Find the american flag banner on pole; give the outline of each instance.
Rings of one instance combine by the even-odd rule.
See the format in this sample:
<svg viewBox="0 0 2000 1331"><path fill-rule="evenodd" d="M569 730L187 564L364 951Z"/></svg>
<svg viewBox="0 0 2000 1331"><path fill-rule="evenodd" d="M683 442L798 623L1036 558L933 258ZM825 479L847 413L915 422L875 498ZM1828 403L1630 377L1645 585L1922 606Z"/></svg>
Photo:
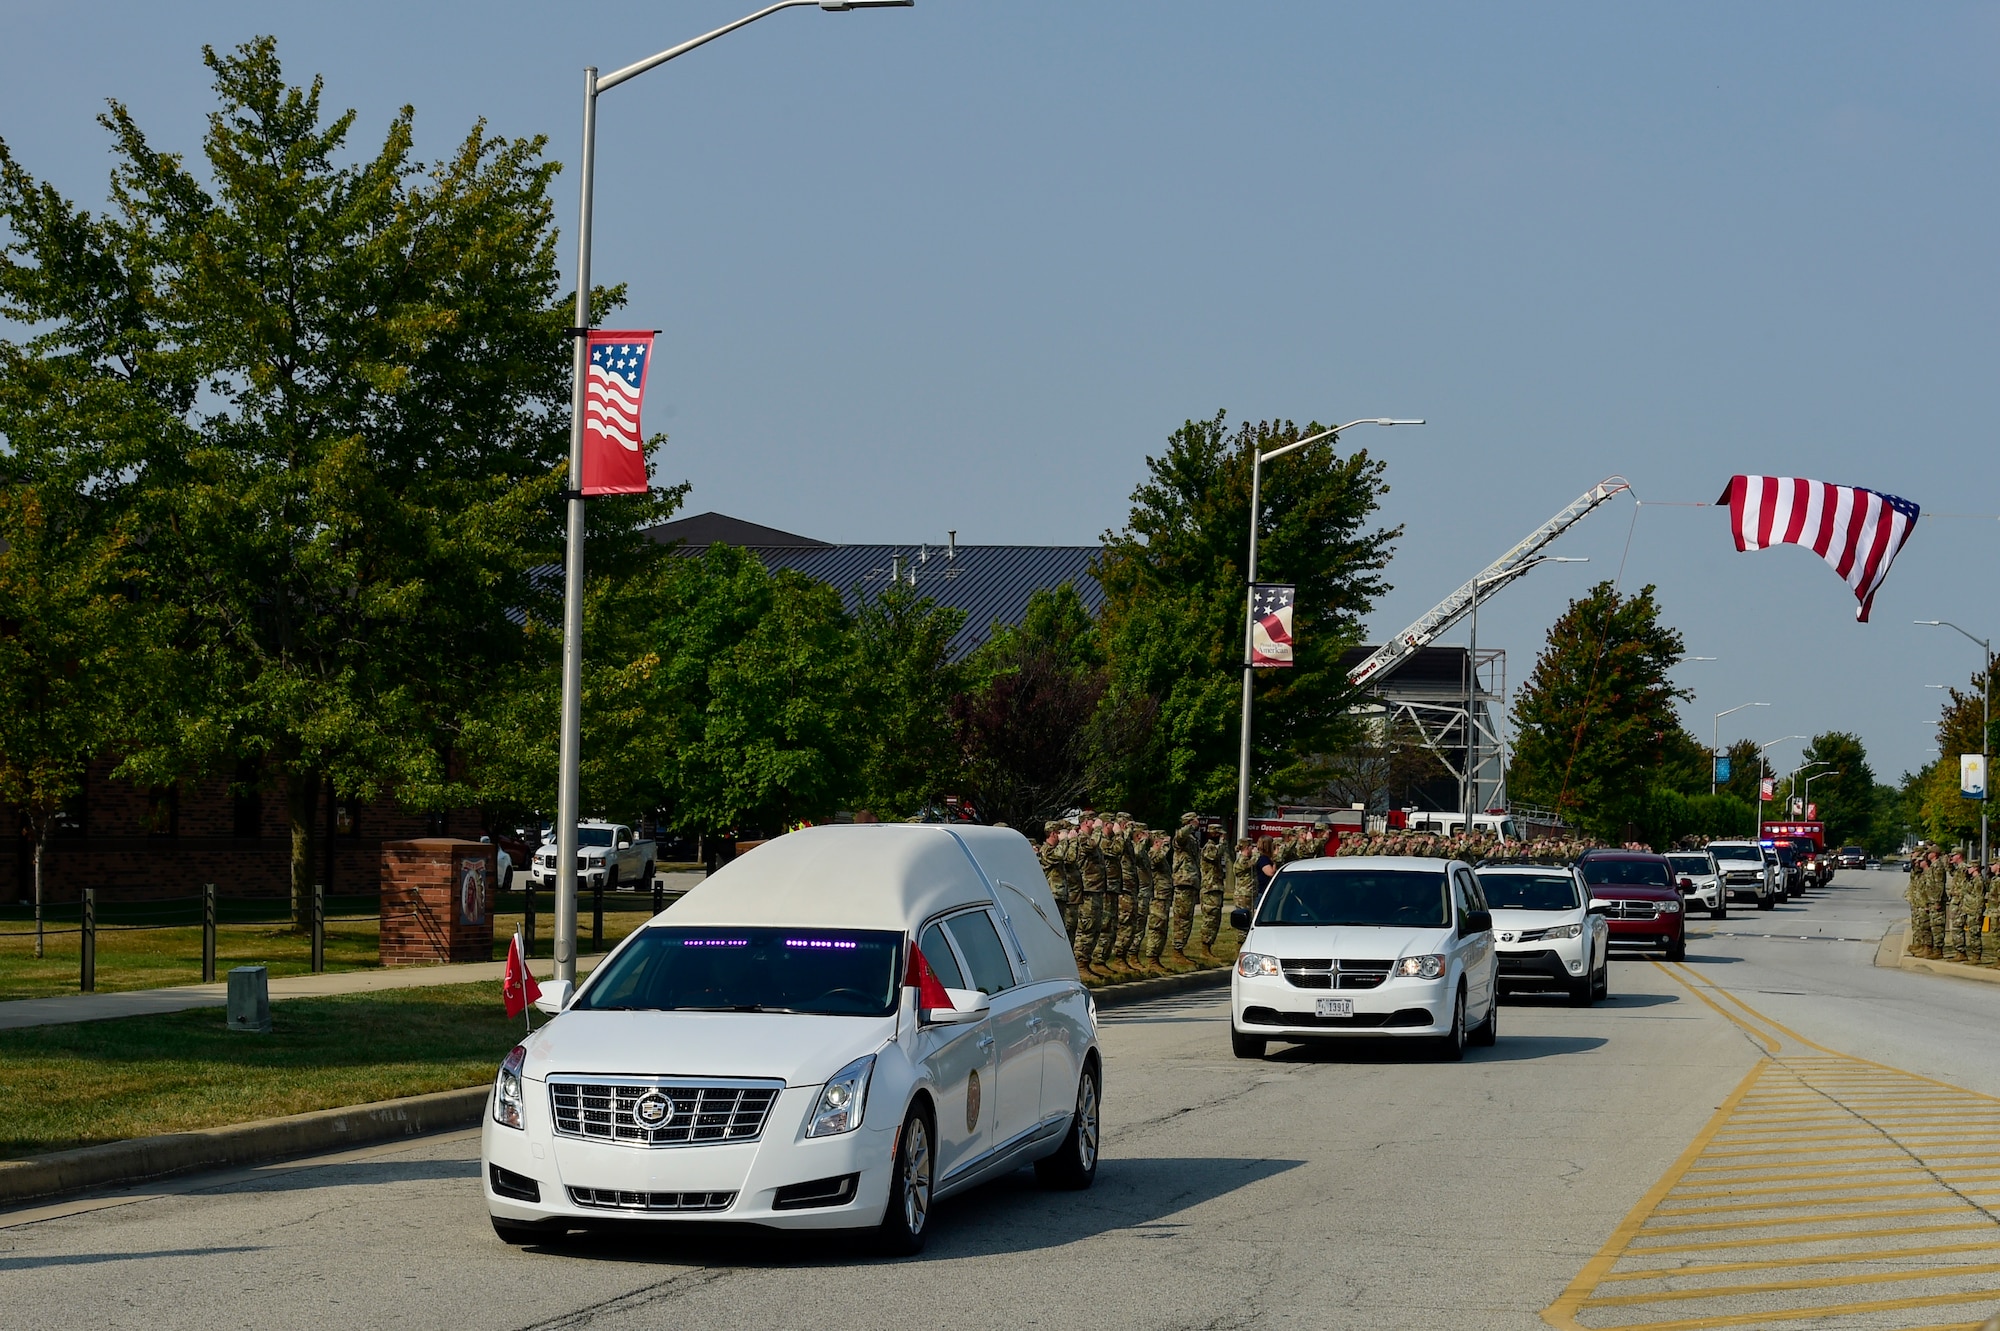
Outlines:
<svg viewBox="0 0 2000 1331"><path fill-rule="evenodd" d="M1293 618L1296 590L1294 585L1256 584L1252 590L1251 666L1260 667L1290 667L1294 665Z"/></svg>
<svg viewBox="0 0 2000 1331"><path fill-rule="evenodd" d="M641 410L647 366L655 337L651 331L593 330L587 334L587 372L581 484L579 488L584 495L644 493L649 485L643 449Z"/></svg>
<svg viewBox="0 0 2000 1331"><path fill-rule="evenodd" d="M1716 503L1728 503L1738 551L1753 551L1780 544L1801 545L1820 555L1850 587L1859 602L1856 619L1866 623L1876 593L1895 558L1913 530L1920 512L1918 504L1883 492L1792 477L1736 475Z"/></svg>

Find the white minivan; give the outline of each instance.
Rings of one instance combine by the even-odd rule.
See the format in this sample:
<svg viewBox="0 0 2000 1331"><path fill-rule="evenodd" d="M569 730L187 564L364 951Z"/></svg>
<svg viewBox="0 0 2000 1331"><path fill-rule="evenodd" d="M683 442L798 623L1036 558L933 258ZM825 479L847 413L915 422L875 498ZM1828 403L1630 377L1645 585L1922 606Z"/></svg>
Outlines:
<svg viewBox="0 0 2000 1331"><path fill-rule="evenodd" d="M1089 1187L1098 1165L1102 1074L1094 1004L1081 983L1059 914L1030 843L1013 830L972 826L865 824L809 828L780 837L732 861L624 941L570 997L554 984L541 1002L561 1013L514 1049L501 1066L482 1133L482 1176L488 1212L501 1239L523 1244L607 1220L737 1222L784 1228L873 1228L885 1249L908 1254L922 1247L934 1201L1030 1163L1051 1187Z"/></svg>
<svg viewBox="0 0 2000 1331"><path fill-rule="evenodd" d="M1232 1047L1238 1058L1261 1058L1270 1039L1299 1042L1356 1037L1422 1039L1448 1059L1461 1058L1466 1043L1492 1044L1497 1035L1497 973L1492 916L1469 864L1432 857L1356 857L1309 859L1288 864L1273 877L1254 910L1236 910L1231 920L1245 935L1231 978Z"/></svg>

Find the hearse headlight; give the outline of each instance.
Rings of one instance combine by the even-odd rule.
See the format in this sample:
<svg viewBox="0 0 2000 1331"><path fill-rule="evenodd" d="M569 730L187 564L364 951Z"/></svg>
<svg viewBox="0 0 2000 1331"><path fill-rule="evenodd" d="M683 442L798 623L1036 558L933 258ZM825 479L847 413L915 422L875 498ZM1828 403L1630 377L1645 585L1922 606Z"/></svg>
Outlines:
<svg viewBox="0 0 2000 1331"><path fill-rule="evenodd" d="M1443 974L1446 966L1446 958L1438 953L1404 957L1398 964L1395 973L1400 976L1433 979L1437 978Z"/></svg>
<svg viewBox="0 0 2000 1331"><path fill-rule="evenodd" d="M822 1088L807 1129L807 1137L831 1136L853 1131L861 1125L875 1056L871 1054L852 1062L833 1075Z"/></svg>
<svg viewBox="0 0 2000 1331"><path fill-rule="evenodd" d="M1244 952L1239 955L1237 962L1238 973L1245 977L1276 976L1282 973L1281 961L1274 956L1251 952Z"/></svg>
<svg viewBox="0 0 2000 1331"><path fill-rule="evenodd" d="M526 1053L524 1045L516 1045L501 1063L496 1081L493 1102L493 1117L496 1122L517 1129L523 1129L523 1100L522 1071Z"/></svg>

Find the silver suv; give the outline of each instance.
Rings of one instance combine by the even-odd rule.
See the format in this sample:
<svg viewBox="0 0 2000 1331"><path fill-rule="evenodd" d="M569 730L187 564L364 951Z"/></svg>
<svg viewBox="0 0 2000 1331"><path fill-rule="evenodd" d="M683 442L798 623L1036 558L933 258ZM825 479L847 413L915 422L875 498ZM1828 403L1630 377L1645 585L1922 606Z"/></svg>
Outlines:
<svg viewBox="0 0 2000 1331"><path fill-rule="evenodd" d="M1773 874L1766 850L1758 841L1713 841L1706 848L1715 861L1726 897L1753 900L1759 910L1773 910L1782 896L1783 888Z"/></svg>

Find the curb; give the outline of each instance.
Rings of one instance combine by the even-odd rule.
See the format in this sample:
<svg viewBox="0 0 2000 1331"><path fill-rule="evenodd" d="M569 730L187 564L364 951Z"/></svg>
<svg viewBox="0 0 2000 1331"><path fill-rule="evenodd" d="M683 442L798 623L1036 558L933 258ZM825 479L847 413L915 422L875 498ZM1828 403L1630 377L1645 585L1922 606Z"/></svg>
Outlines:
<svg viewBox="0 0 2000 1331"><path fill-rule="evenodd" d="M1125 1005L1180 992L1226 986L1230 970L1229 965L1178 974L1118 983L1087 991L1100 1009Z"/></svg>
<svg viewBox="0 0 2000 1331"><path fill-rule="evenodd" d="M148 1137L52 1153L21 1161L0 1162L0 1208L45 1201L95 1189L126 1187L184 1173L254 1165L475 1125L488 1104L489 1085L318 1111L191 1132ZM1225 986L1229 972L1227 966L1115 984L1089 992L1099 1008L1119 1007L1166 995Z"/></svg>
<svg viewBox="0 0 2000 1331"><path fill-rule="evenodd" d="M1915 973L1924 973L1990 984L2000 984L2000 969L1976 966L1936 959L1912 957L1906 950L1905 941L1907 930L1905 926L1892 926L1878 947L1874 965L1879 967L1896 968Z"/></svg>
<svg viewBox="0 0 2000 1331"><path fill-rule="evenodd" d="M0 1208L47 1200L93 1189L128 1186L183 1173L262 1164L289 1157L317 1154L477 1124L487 1102L491 1087L483 1085L183 1133L153 1136L47 1154L22 1161L0 1163Z"/></svg>

